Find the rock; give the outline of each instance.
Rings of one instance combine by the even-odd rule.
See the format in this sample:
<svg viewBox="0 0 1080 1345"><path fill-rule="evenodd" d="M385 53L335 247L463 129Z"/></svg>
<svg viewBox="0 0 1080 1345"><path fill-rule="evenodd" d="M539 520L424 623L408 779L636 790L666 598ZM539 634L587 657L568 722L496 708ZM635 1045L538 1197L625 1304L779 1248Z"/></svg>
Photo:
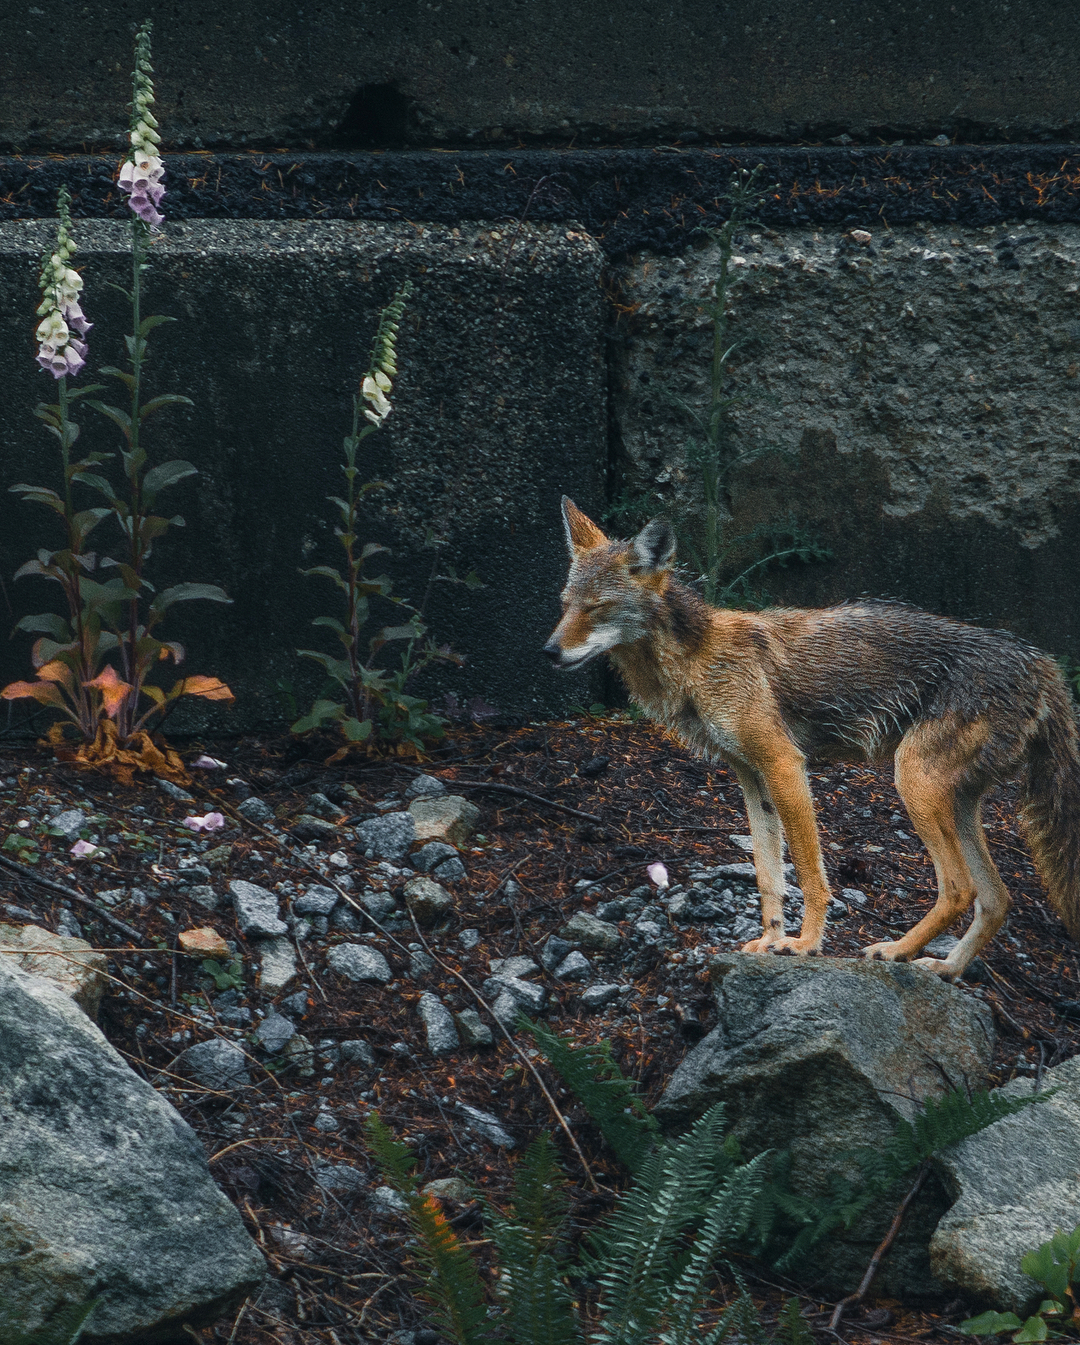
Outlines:
<svg viewBox="0 0 1080 1345"><path fill-rule="evenodd" d="M220 904L218 896L213 887L208 884L196 884L187 889L186 895L200 905L210 911L216 910Z"/></svg>
<svg viewBox="0 0 1080 1345"><path fill-rule="evenodd" d="M88 1340L173 1339L183 1324L207 1325L258 1289L266 1267L234 1207L213 1183L201 1142L161 1094L133 1073L88 1017L53 982L21 972L8 957L0 958L0 1135L0 1241L9 1251L0 1263L0 1340L39 1330L62 1307L100 1297Z"/></svg>
<svg viewBox="0 0 1080 1345"><path fill-rule="evenodd" d="M309 814L300 814L288 828L290 834L297 839L307 843L324 842L336 842L340 835L338 827L325 819Z"/></svg>
<svg viewBox="0 0 1080 1345"><path fill-rule="evenodd" d="M617 923L626 917L626 911L624 902L619 900L612 900L605 902L599 903L596 909L596 914L598 918L606 922Z"/></svg>
<svg viewBox="0 0 1080 1345"><path fill-rule="evenodd" d="M83 930L73 913L67 909L61 909L57 919L57 933L60 937L82 941L83 937Z"/></svg>
<svg viewBox="0 0 1080 1345"><path fill-rule="evenodd" d="M338 932L350 934L360 934L370 930L370 924L349 907L344 905L339 905L332 914L331 921L333 928Z"/></svg>
<svg viewBox="0 0 1080 1345"><path fill-rule="evenodd" d="M309 998L306 991L298 991L284 998L279 1005L280 1010L296 1018L304 1018L309 1010Z"/></svg>
<svg viewBox="0 0 1080 1345"><path fill-rule="evenodd" d="M250 822L263 826L272 826L276 821L274 813L268 804L257 796L251 796L236 805L236 812Z"/></svg>
<svg viewBox="0 0 1080 1345"><path fill-rule="evenodd" d="M436 995L426 993L421 995L418 1005L418 1013L425 1028L428 1048L436 1056L443 1056L460 1048L460 1040L450 1011Z"/></svg>
<svg viewBox="0 0 1080 1345"><path fill-rule="evenodd" d="M454 1018L462 1045L466 1047L484 1047L493 1045L493 1034L491 1028L484 1024L476 1010L469 1008L454 1014Z"/></svg>
<svg viewBox="0 0 1080 1345"><path fill-rule="evenodd" d="M459 848L468 842L480 814L477 807L460 795L447 794L441 797L416 799L409 805L409 814L414 821L416 841L440 841Z"/></svg>
<svg viewBox="0 0 1080 1345"><path fill-rule="evenodd" d="M392 980L392 972L383 954L370 946L356 943L342 943L331 948L327 954L327 963L332 970L354 982L375 982L385 984Z"/></svg>
<svg viewBox="0 0 1080 1345"><path fill-rule="evenodd" d="M363 1173L347 1164L325 1164L315 1168L315 1180L325 1191L355 1193L366 1189L367 1183ZM393 1188L379 1188L389 1190Z"/></svg>
<svg viewBox="0 0 1080 1345"><path fill-rule="evenodd" d="M405 887L406 902L419 924L427 926L432 925L453 908L453 898L440 884L427 877L417 877L410 880Z"/></svg>
<svg viewBox="0 0 1080 1345"><path fill-rule="evenodd" d="M435 961L430 955L420 950L410 952L408 976L416 981L430 974L435 968Z"/></svg>
<svg viewBox="0 0 1080 1345"><path fill-rule="evenodd" d="M383 1185L375 1189L370 1198L370 1205L377 1212L383 1214L400 1214L406 1212L408 1206L403 1196L392 1187Z"/></svg>
<svg viewBox="0 0 1080 1345"><path fill-rule="evenodd" d="M660 924L653 920L639 919L635 924L635 933L648 943L654 943L663 936L664 931Z"/></svg>
<svg viewBox="0 0 1080 1345"><path fill-rule="evenodd" d="M208 883L211 879L211 872L205 865L191 858L181 858L178 863L175 877L178 884L199 883Z"/></svg>
<svg viewBox="0 0 1080 1345"><path fill-rule="evenodd" d="M367 889L359 897L360 904L380 923L393 916L397 909L397 904L392 896L388 892ZM371 928L360 916L362 928Z"/></svg>
<svg viewBox="0 0 1080 1345"><path fill-rule="evenodd" d="M702 876L710 880L719 877L748 879L756 881L756 867L752 861L748 861L720 865L708 870L707 874ZM794 878L795 874L794 866L786 862L782 868L786 879Z"/></svg>
<svg viewBox="0 0 1080 1345"><path fill-rule="evenodd" d="M303 915L313 914L326 916L331 913L340 900L339 895L334 889L321 885L313 885L293 901L293 909L296 914Z"/></svg>
<svg viewBox="0 0 1080 1345"><path fill-rule="evenodd" d="M459 942L464 950L470 951L476 948L480 942L480 935L478 930L474 929L465 929L460 932L459 936Z"/></svg>
<svg viewBox="0 0 1080 1345"><path fill-rule="evenodd" d="M66 841L73 842L79 839L79 833L87 824L89 820L88 816L79 809L70 809L59 812L48 820L48 825L51 830L63 837Z"/></svg>
<svg viewBox="0 0 1080 1345"><path fill-rule="evenodd" d="M213 869L227 866L232 854L233 844L223 844L203 853L203 860L208 869Z"/></svg>
<svg viewBox="0 0 1080 1345"><path fill-rule="evenodd" d="M35 922L38 917L35 912L11 903L4 903L1 908L9 918L31 923ZM105 893L98 893L97 896L100 901L105 897ZM117 889L119 893L125 889Z"/></svg>
<svg viewBox="0 0 1080 1345"><path fill-rule="evenodd" d="M259 986L263 993L269 995L277 994L291 982L297 974L297 958L295 948L287 937L262 940L258 949L260 963Z"/></svg>
<svg viewBox="0 0 1080 1345"><path fill-rule="evenodd" d="M607 1005L619 996L619 986L612 984L601 984L590 987L583 992L580 999L582 1006L589 1010L596 1010Z"/></svg>
<svg viewBox="0 0 1080 1345"><path fill-rule="evenodd" d="M409 858L411 865L421 873L427 873L445 861L458 858L458 853L454 846L441 842L430 842L411 854Z"/></svg>
<svg viewBox="0 0 1080 1345"><path fill-rule="evenodd" d="M260 1023L254 1034L257 1043L270 1055L278 1055L287 1043L297 1032L295 1025L280 1013L271 1012Z"/></svg>
<svg viewBox="0 0 1080 1345"><path fill-rule="evenodd" d="M454 857L443 861L432 870L432 876L441 882L457 882L464 881L467 877L467 872L460 858Z"/></svg>
<svg viewBox="0 0 1080 1345"><path fill-rule="evenodd" d="M409 800L442 796L447 793L446 785L439 779L430 775L422 774L414 779L405 790L405 798Z"/></svg>
<svg viewBox="0 0 1080 1345"><path fill-rule="evenodd" d="M301 1077L309 1077L314 1074L315 1060L315 1051L311 1042L301 1033L295 1032L286 1043L281 1053L286 1067Z"/></svg>
<svg viewBox="0 0 1080 1345"><path fill-rule="evenodd" d="M351 1039L340 1043L338 1047L338 1059L340 1064L361 1066L368 1069L373 1069L376 1063L373 1051L368 1043L360 1039Z"/></svg>
<svg viewBox="0 0 1080 1345"><path fill-rule="evenodd" d="M300 1260L310 1260L314 1253L315 1249L310 1239L299 1232L290 1228L279 1224L270 1225L269 1232L271 1237L287 1254L291 1259Z"/></svg>
<svg viewBox="0 0 1080 1345"><path fill-rule="evenodd" d="M417 837L414 819L409 812L394 811L360 824L355 831L356 840L362 849L374 851L376 857L396 862L405 857Z"/></svg>
<svg viewBox="0 0 1080 1345"><path fill-rule="evenodd" d="M582 911L574 915L560 931L565 938L588 950L599 952L610 952L617 948L622 941L622 936L616 926L601 920L588 912Z"/></svg>
<svg viewBox="0 0 1080 1345"><path fill-rule="evenodd" d="M879 1146L891 1136L899 1118L912 1119L919 1104L953 1084L976 1088L985 1080L993 1048L993 1022L987 1006L915 965L824 958L804 959L730 953L711 962L719 1025L690 1051L674 1073L654 1113L664 1126L685 1124L715 1102L724 1101L733 1134L749 1155L767 1148L792 1150L792 1183L797 1192L818 1200L826 1196L835 1175L858 1180L858 1169L842 1155L861 1146ZM927 1248L929 1233L949 1203L939 1179L926 1181L879 1272L876 1291L882 1295L929 1302L945 1290L931 1275ZM840 1230L806 1260L802 1273L819 1276L827 1291L839 1295L855 1288L895 1212L890 1202L880 1202L849 1230Z"/></svg>
<svg viewBox="0 0 1080 1345"><path fill-rule="evenodd" d="M840 894L841 899L849 903L859 906L865 906L867 901L866 893L858 889L848 888L842 888Z"/></svg>
<svg viewBox="0 0 1080 1345"><path fill-rule="evenodd" d="M322 1133L331 1133L340 1129L340 1122L329 1110L321 1110L313 1122L315 1128Z"/></svg>
<svg viewBox="0 0 1080 1345"><path fill-rule="evenodd" d="M930 1267L937 1278L967 1300L1024 1316L1037 1305L1043 1290L1019 1269L1022 1256L1050 1238L1058 1228L1070 1233L1080 1222L1080 1056L1044 1072L1043 1090L1060 1089L1055 1095L995 1124L941 1153L934 1162L955 1202L937 1226L930 1240ZM1031 1094L1031 1081L1015 1079L997 1091L1010 1098Z"/></svg>
<svg viewBox="0 0 1080 1345"><path fill-rule="evenodd" d="M540 955L543 968L550 972L560 963L564 960L573 949L573 944L555 935L550 935L543 947Z"/></svg>
<svg viewBox="0 0 1080 1345"><path fill-rule="evenodd" d="M505 1148L514 1148L515 1142L495 1116L459 1102L456 1109L470 1130L497 1146Z"/></svg>
<svg viewBox="0 0 1080 1345"><path fill-rule="evenodd" d="M507 1033L512 1035L517 1027L517 1021L521 1011L517 998L507 990L502 990L497 996L491 1006L491 1012L494 1017Z"/></svg>
<svg viewBox="0 0 1080 1345"><path fill-rule="evenodd" d="M590 979L593 973L592 965L584 955L577 951L573 951L554 969L553 973L559 980L577 981Z"/></svg>
<svg viewBox="0 0 1080 1345"><path fill-rule="evenodd" d="M460 1178L450 1177L431 1181L422 1188L422 1193L455 1204L467 1204L472 1198L472 1192L467 1182Z"/></svg>
<svg viewBox="0 0 1080 1345"><path fill-rule="evenodd" d="M178 938L179 948L188 953L214 959L228 958L231 952L224 938L214 929L207 927L201 927L182 932Z"/></svg>
<svg viewBox="0 0 1080 1345"><path fill-rule="evenodd" d="M542 1012L548 993L544 986L511 977L499 975L487 979L482 986L484 995L489 999L509 995L520 1008L531 1014Z"/></svg>
<svg viewBox="0 0 1080 1345"><path fill-rule="evenodd" d="M176 1063L198 1083L205 1088L215 1091L227 1091L247 1085L250 1081L247 1061L241 1049L231 1042L220 1038L212 1038L192 1046L182 1053Z"/></svg>
<svg viewBox="0 0 1080 1345"><path fill-rule="evenodd" d="M93 950L90 944L79 938L60 936L33 924L22 926L5 925L0 925L0 963L17 968L30 975L48 980L67 995L92 1019L96 1019L102 996L107 983L108 962L105 956Z"/></svg>
<svg viewBox="0 0 1080 1345"><path fill-rule="evenodd" d="M516 956L505 959L491 959L489 963L491 974L513 978L522 978L539 972L540 968L531 958L524 956Z"/></svg>
<svg viewBox="0 0 1080 1345"><path fill-rule="evenodd" d="M256 884L242 880L233 880L229 885L240 931L247 937L265 938L283 935L288 932L288 927L279 917L279 902L275 894Z"/></svg>
<svg viewBox="0 0 1080 1345"><path fill-rule="evenodd" d="M338 821L344 818L344 812L324 794L320 792L313 792L308 799L308 805L310 812L332 821Z"/></svg>

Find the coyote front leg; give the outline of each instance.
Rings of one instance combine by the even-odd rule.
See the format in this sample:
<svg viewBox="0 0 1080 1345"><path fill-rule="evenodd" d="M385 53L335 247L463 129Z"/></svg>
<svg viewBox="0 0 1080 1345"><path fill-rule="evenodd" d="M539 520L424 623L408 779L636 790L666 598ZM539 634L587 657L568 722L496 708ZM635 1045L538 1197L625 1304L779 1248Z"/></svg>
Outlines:
<svg viewBox="0 0 1080 1345"><path fill-rule="evenodd" d="M813 803L802 755L775 756L760 768L747 772L757 804L754 809L742 768L736 771L747 798L759 885L762 895L763 936L746 944L742 952L790 952L805 954L820 952L830 892L821 857ZM785 831L804 900L804 919L798 937L784 936L782 905L785 888L782 860L782 836ZM755 828L755 810L760 816ZM759 833L762 855L759 859Z"/></svg>

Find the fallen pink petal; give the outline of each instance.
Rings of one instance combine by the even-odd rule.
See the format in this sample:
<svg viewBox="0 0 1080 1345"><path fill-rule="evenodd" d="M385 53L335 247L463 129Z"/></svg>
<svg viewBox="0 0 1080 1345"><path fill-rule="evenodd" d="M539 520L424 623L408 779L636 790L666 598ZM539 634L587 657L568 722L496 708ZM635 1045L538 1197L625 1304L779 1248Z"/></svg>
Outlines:
<svg viewBox="0 0 1080 1345"><path fill-rule="evenodd" d="M658 889L663 890L669 886L669 876L665 865L659 862L654 862L647 867L647 874L650 880Z"/></svg>
<svg viewBox="0 0 1080 1345"><path fill-rule="evenodd" d="M98 847L90 842L80 839L72 845L69 853L76 858L83 858L98 853Z"/></svg>
<svg viewBox="0 0 1080 1345"><path fill-rule="evenodd" d="M224 816L218 812L210 812L201 817L189 816L183 820L183 825L196 832L209 832L222 829L226 824Z"/></svg>
<svg viewBox="0 0 1080 1345"><path fill-rule="evenodd" d="M225 769L228 764L205 754L200 756L190 763L193 768L210 770L215 769Z"/></svg>

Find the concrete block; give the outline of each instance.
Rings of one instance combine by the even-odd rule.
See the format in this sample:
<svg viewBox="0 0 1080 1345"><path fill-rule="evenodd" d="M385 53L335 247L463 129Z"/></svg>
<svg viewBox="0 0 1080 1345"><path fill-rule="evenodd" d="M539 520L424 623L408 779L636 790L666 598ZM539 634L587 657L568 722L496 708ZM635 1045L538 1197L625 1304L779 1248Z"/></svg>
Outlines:
<svg viewBox="0 0 1080 1345"><path fill-rule="evenodd" d="M189 705L176 726L235 730L284 719L277 683L285 678L304 707L321 684L322 671L295 656L297 647L333 648L308 622L314 614L336 612L336 590L324 580L300 577L300 567L338 561L329 496L341 489L341 443L351 421L351 396L367 360L377 312L406 276L417 287L402 328L393 415L384 431L364 442L361 470L391 487L373 497L364 535L395 549L384 565L400 594L421 601L433 558L422 546L429 526L450 539L443 560L463 574L475 566L486 589L435 583L428 608L432 633L469 657L464 668L437 669L425 689L480 697L503 712L551 713L592 694L580 679L559 678L538 653L555 619L565 566L557 501L564 490L587 505L599 505L607 450L599 249L586 235L564 226L524 225L511 251L501 228L334 223L199 222L167 225L154 244L144 308L180 319L154 335L151 392L183 391L196 407L166 412L146 438L152 458L188 457L200 471L162 499L188 522L158 546L150 578L220 582L234 598L233 606L185 604L161 629L189 645L186 670L221 675L239 696L235 711ZM57 482L54 442L30 417L34 404L54 390L34 364L31 341L40 257L54 233L43 221L0 224L0 364L8 381L0 415L0 482ZM116 222L85 221L77 229L85 309L94 323L87 374L121 359L127 303L104 283L126 280L126 229ZM41 546L59 544L49 515L0 491L0 569L9 575ZM85 409L81 444L115 453L118 437L108 422ZM42 610L53 596L43 582L29 578L11 594L19 615ZM29 672L29 639L5 644L0 674L6 682ZM117 545L108 522L93 537L102 551Z"/></svg>

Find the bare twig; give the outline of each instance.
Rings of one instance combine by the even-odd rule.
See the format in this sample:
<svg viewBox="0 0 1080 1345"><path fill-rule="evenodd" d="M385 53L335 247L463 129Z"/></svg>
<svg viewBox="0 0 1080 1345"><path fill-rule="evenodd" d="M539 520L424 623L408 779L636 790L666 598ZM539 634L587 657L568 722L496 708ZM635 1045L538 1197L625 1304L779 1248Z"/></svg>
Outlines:
<svg viewBox="0 0 1080 1345"><path fill-rule="evenodd" d="M545 797L517 787L493 782L472 782L452 780L452 789L476 789L503 793L520 797L540 805L561 811L597 825L602 824L602 819L595 815L586 813Z"/></svg>
<svg viewBox="0 0 1080 1345"><path fill-rule="evenodd" d="M56 892L89 909L98 917L118 930L141 947L144 937L136 930L123 922L74 889L37 873L31 868L0 854L0 868L4 868L40 886Z"/></svg>

